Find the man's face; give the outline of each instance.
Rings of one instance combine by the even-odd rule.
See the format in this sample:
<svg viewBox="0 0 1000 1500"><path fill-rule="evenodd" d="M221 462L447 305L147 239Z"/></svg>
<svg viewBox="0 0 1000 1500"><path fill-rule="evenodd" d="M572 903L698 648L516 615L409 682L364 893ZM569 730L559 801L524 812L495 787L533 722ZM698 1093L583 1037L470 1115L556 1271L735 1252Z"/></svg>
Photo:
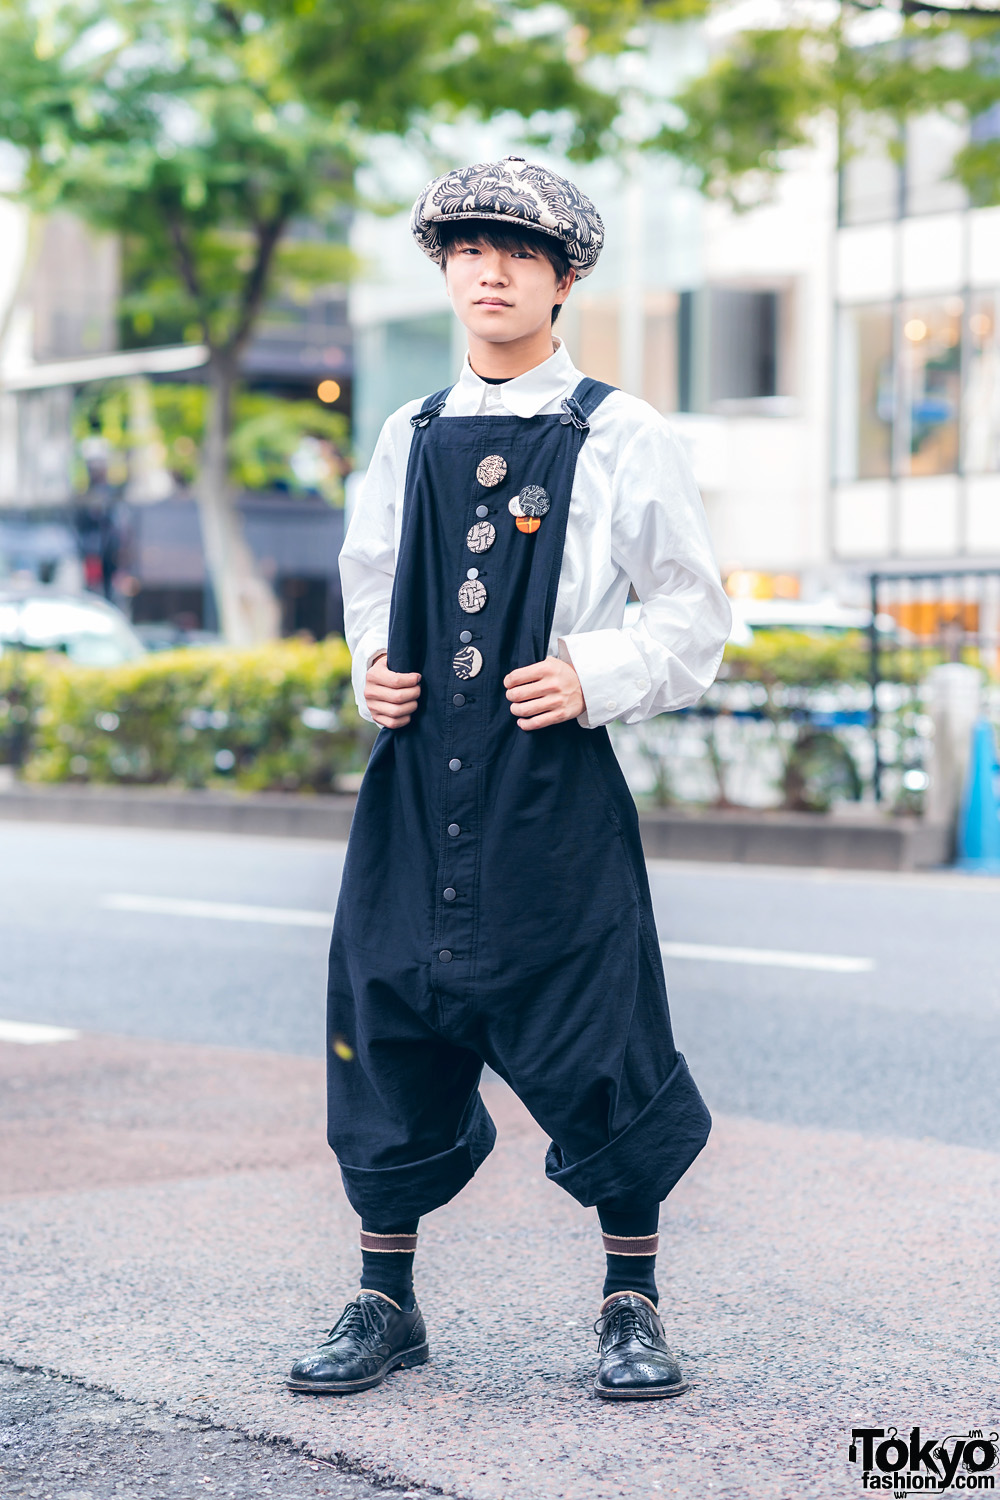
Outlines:
<svg viewBox="0 0 1000 1500"><path fill-rule="evenodd" d="M457 316L470 333L488 342L504 343L526 337L551 326L551 309L564 302L575 279L573 271L560 281L550 260L532 247L507 251L471 242L458 241L449 251L445 273L447 290Z"/></svg>

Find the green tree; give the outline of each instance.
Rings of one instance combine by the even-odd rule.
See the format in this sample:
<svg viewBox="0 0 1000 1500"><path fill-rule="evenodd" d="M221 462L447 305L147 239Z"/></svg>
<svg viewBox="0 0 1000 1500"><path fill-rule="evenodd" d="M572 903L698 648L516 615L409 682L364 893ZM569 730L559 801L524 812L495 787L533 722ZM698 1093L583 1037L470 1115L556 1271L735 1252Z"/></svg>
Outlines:
<svg viewBox="0 0 1000 1500"><path fill-rule="evenodd" d="M615 90L588 82L587 59L630 45L631 29L642 15L680 12L691 0L646 5L640 0L568 0L560 9L532 0L228 0L0 0L0 138L21 149L25 163L23 197L39 212L68 208L98 227L124 235L147 273L130 299L131 316L191 330L208 347L209 406L201 452L198 490L208 564L226 639L239 644L266 638L277 630L276 600L256 569L240 526L227 469L240 362L268 295L290 284L299 291L343 280L350 268L344 246L289 236L295 221L334 224L354 201L354 174L372 134L409 132L416 138L433 119L512 109L530 121L535 135L556 135L577 156L595 155L607 143L618 106Z"/></svg>
<svg viewBox="0 0 1000 1500"><path fill-rule="evenodd" d="M898 155L907 120L939 111L967 126L967 142L956 154L952 170L977 207L1000 203L1000 126L995 118L1000 99L1000 12L989 6L942 6L930 0L902 0L902 4L869 4L856 0L791 26L740 30L717 52L704 73L691 79L674 101L681 117L659 132L654 142L687 162L702 189L741 208L767 197L777 177L789 167L789 153L816 141L818 126L835 125L840 162L847 159L867 132L878 132Z"/></svg>

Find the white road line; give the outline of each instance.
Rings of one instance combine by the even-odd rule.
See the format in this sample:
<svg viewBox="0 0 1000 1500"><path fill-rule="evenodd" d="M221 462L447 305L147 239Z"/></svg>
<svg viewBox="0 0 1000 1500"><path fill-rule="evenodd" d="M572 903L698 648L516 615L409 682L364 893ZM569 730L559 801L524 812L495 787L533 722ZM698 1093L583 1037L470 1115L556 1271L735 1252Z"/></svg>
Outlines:
<svg viewBox="0 0 1000 1500"><path fill-rule="evenodd" d="M266 906L123 894L115 894L102 897L101 905L106 909L149 914L201 919L212 919L278 925L331 928L333 919L332 912L281 908Z"/></svg>
<svg viewBox="0 0 1000 1500"><path fill-rule="evenodd" d="M332 925L332 913L311 910L114 893L101 899L104 909L147 914L277 925L328 928ZM673 942L663 942L659 945L665 958L768 966L847 973L869 972L875 968L874 961L868 958Z"/></svg>
<svg viewBox="0 0 1000 1500"><path fill-rule="evenodd" d="M773 950L668 942L660 942L663 957L690 960L766 966L845 973L871 972L875 967L874 959L837 955L814 954L784 950Z"/></svg>
<svg viewBox="0 0 1000 1500"><path fill-rule="evenodd" d="M77 1039L80 1034L77 1030L42 1024L0 1020L0 1042L23 1044L48 1044Z"/></svg>

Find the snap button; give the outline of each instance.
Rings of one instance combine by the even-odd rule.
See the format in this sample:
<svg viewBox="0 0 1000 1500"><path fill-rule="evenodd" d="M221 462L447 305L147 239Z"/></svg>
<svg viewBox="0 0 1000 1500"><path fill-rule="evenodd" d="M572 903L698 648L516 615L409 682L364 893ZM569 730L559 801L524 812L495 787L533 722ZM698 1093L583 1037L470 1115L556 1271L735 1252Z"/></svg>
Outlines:
<svg viewBox="0 0 1000 1500"><path fill-rule="evenodd" d="M463 630L460 634L459 638L462 644L469 644L473 638L472 632L468 630Z"/></svg>
<svg viewBox="0 0 1000 1500"><path fill-rule="evenodd" d="M449 887L442 892L443 898L446 902L453 902L457 896L456 889Z"/></svg>
<svg viewBox="0 0 1000 1500"><path fill-rule="evenodd" d="M474 514L481 520L486 518L489 514L489 507L485 505L478 505Z"/></svg>
<svg viewBox="0 0 1000 1500"><path fill-rule="evenodd" d="M454 694L452 699L453 705L457 707L464 706L466 702L465 694L459 693Z"/></svg>
<svg viewBox="0 0 1000 1500"><path fill-rule="evenodd" d="M450 771L455 772L459 771L462 767L462 763L460 759L456 758L449 759L448 766Z"/></svg>
<svg viewBox="0 0 1000 1500"><path fill-rule="evenodd" d="M450 837L457 837L462 832L459 824L455 823L448 824L447 831Z"/></svg>
<svg viewBox="0 0 1000 1500"><path fill-rule="evenodd" d="M440 951L438 956L441 963L450 963L454 957L450 950L445 949Z"/></svg>
<svg viewBox="0 0 1000 1500"><path fill-rule="evenodd" d="M472 580L478 579L479 575L479 570L474 567L468 569L466 575L467 579Z"/></svg>

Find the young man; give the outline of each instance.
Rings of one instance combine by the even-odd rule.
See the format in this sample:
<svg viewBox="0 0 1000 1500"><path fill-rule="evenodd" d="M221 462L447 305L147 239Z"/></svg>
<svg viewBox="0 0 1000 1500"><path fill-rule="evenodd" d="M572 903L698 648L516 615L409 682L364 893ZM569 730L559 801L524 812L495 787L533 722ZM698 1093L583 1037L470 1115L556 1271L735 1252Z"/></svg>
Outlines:
<svg viewBox="0 0 1000 1500"><path fill-rule="evenodd" d="M412 214L419 246L443 267L450 300L468 335L469 356L456 386L404 407L385 424L340 558L359 709L381 727L357 804L331 946L329 996L329 1135L350 1201L361 1217L362 1287L322 1346L293 1365L291 1390L341 1393L362 1390L428 1357L427 1331L413 1296L412 1269L419 1218L456 1196L491 1150L496 1132L477 1089L484 1062L503 1077L550 1136L546 1175L599 1214L607 1256L596 1390L604 1398L670 1397L687 1388L658 1318L654 1273L659 1205L705 1144L711 1120L673 1037L635 810L604 727L613 718L632 723L694 702L715 677L730 621L695 485L667 423L647 404L579 375L551 327L575 280L595 268L604 230L594 206L569 182L518 157L450 173L427 186ZM622 627L630 582L642 603L637 624Z"/></svg>

